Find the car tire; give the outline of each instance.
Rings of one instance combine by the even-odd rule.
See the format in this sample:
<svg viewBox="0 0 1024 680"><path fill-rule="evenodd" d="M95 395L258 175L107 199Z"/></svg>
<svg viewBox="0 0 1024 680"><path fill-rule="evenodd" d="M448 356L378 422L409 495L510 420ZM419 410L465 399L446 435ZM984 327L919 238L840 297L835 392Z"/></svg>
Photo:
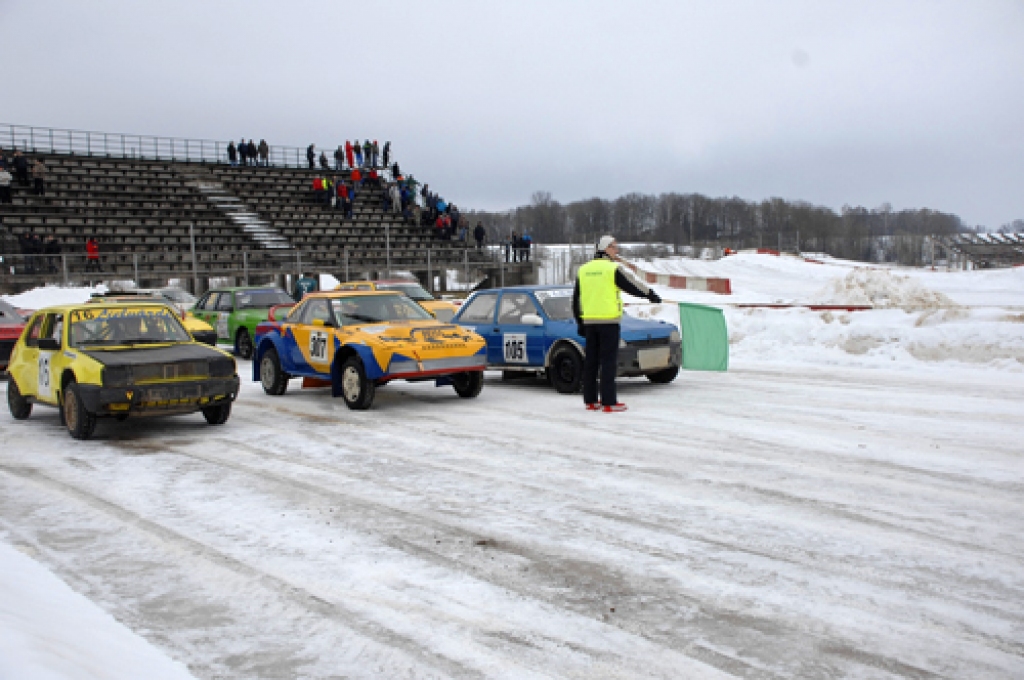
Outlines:
<svg viewBox="0 0 1024 680"><path fill-rule="evenodd" d="M88 440L94 432L97 420L95 414L89 412L86 408L80 394L79 388L76 382L70 382L65 386L60 406L65 424L72 438L80 440Z"/></svg>
<svg viewBox="0 0 1024 680"><path fill-rule="evenodd" d="M237 354L242 358L247 360L252 358L254 349L251 336L246 328L242 328L237 331L235 344Z"/></svg>
<svg viewBox="0 0 1024 680"><path fill-rule="evenodd" d="M578 351L571 347L563 346L553 353L547 372L549 383L561 394L574 394L580 391L582 382L583 360Z"/></svg>
<svg viewBox="0 0 1024 680"><path fill-rule="evenodd" d="M679 370L679 366L675 366L656 372L647 374L646 376L652 383L661 384L666 384L672 382L677 377Z"/></svg>
<svg viewBox="0 0 1024 680"><path fill-rule="evenodd" d="M347 406L354 410L364 410L369 409L373 402L375 395L375 384L367 379L362 361L357 357L353 356L348 358L343 364L341 370L341 394Z"/></svg>
<svg viewBox="0 0 1024 680"><path fill-rule="evenodd" d="M33 404L22 396L16 382L13 377L8 381L7 399L10 412L12 417L17 420L25 420L30 416Z"/></svg>
<svg viewBox="0 0 1024 680"><path fill-rule="evenodd" d="M286 393L290 376L282 370L279 357L276 349L270 348L263 355L260 362L260 380L263 388L266 394L274 396L280 396Z"/></svg>
<svg viewBox="0 0 1024 680"><path fill-rule="evenodd" d="M478 396L482 390L483 384L483 371L471 371L451 376L453 387L460 398L474 398Z"/></svg>
<svg viewBox="0 0 1024 680"><path fill-rule="evenodd" d="M231 411L232 404L230 401L226 403L202 409L202 413L208 424L213 425L223 425L229 418Z"/></svg>

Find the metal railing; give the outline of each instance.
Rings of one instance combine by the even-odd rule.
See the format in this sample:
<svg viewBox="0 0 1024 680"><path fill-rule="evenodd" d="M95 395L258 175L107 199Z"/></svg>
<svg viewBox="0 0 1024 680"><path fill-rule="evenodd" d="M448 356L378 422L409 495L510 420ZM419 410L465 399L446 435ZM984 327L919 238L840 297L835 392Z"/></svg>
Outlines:
<svg viewBox="0 0 1024 680"><path fill-rule="evenodd" d="M32 153L55 153L143 160L161 160L229 164L228 141L155 136L27 126L10 124L0 124L0 149L7 151L19 150ZM275 145L269 145L268 161L270 166L308 168L306 148ZM333 148L317 148L317 162L321 149L329 155L330 167L334 167Z"/></svg>

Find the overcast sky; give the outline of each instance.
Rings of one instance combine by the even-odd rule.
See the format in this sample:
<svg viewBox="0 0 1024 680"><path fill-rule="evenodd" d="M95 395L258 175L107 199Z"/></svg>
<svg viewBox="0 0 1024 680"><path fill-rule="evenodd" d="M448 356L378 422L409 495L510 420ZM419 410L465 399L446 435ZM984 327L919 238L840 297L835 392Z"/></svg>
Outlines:
<svg viewBox="0 0 1024 680"><path fill-rule="evenodd" d="M217 139L263 137L273 144L332 147L347 137L390 139L400 164L449 199L467 208L503 209L527 203L535 190L548 190L561 202L629 193L692 192L754 200L775 196L827 205L926 207L957 213L970 224L999 225L1024 216L1024 0L833 2L811 0L674 2L604 1L335 2L93 1L0 0L4 63L0 92L0 123Z"/></svg>

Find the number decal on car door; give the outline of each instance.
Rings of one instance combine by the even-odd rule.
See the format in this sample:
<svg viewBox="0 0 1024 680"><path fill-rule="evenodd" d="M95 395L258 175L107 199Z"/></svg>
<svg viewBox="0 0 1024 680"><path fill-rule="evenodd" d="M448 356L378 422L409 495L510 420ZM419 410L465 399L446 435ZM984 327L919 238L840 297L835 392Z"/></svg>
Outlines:
<svg viewBox="0 0 1024 680"><path fill-rule="evenodd" d="M505 363L528 363L526 348L526 334L503 334L503 354Z"/></svg>
<svg viewBox="0 0 1024 680"><path fill-rule="evenodd" d="M222 312L217 314L216 327L217 337L222 339L229 338L229 314Z"/></svg>
<svg viewBox="0 0 1024 680"><path fill-rule="evenodd" d="M327 347L328 337L327 333L320 331L313 331L310 333L309 348L310 360L314 362L327 362Z"/></svg>
<svg viewBox="0 0 1024 680"><path fill-rule="evenodd" d="M40 353L38 359L37 397L40 398L50 399L52 395L50 362L52 356L48 353Z"/></svg>

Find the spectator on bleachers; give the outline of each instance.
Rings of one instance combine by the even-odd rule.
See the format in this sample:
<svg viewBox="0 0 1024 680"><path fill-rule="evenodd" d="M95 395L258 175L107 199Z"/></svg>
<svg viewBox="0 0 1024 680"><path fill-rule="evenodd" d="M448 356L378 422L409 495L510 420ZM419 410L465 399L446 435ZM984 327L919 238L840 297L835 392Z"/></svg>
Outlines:
<svg viewBox="0 0 1024 680"><path fill-rule="evenodd" d="M325 152L322 151L319 157L319 161L321 169L325 170L329 170L329 162Z"/></svg>
<svg viewBox="0 0 1024 680"><path fill-rule="evenodd" d="M244 166L248 165L248 146L243 136L240 140L237 148L239 159L240 165Z"/></svg>
<svg viewBox="0 0 1024 680"><path fill-rule="evenodd" d="M98 242L94 236L90 236L86 244L87 259L86 268L86 272L94 270L98 272L103 272L100 262L100 250Z"/></svg>
<svg viewBox="0 0 1024 680"><path fill-rule="evenodd" d="M249 160L249 164L252 166L258 165L258 152L257 147L251 137L247 145L247 155Z"/></svg>
<svg viewBox="0 0 1024 680"><path fill-rule="evenodd" d="M344 180L340 176L336 179L335 190L336 196L335 207L340 210L345 210L344 202L348 200L349 195L348 188Z"/></svg>
<svg viewBox="0 0 1024 680"><path fill-rule="evenodd" d="M363 147L364 162L367 167L371 166L372 162L372 142L367 138L364 142Z"/></svg>
<svg viewBox="0 0 1024 680"><path fill-rule="evenodd" d="M362 173L358 167L351 171L350 176L354 189L362 189L363 179Z"/></svg>
<svg viewBox="0 0 1024 680"><path fill-rule="evenodd" d="M390 141L386 141L383 148L383 158L382 156L383 163L383 167L387 168L390 163ZM397 179L397 174L393 173L393 178Z"/></svg>
<svg viewBox="0 0 1024 680"><path fill-rule="evenodd" d="M356 163L352 167L354 168L363 166L363 161L362 148L358 140L355 140L353 147Z"/></svg>
<svg viewBox="0 0 1024 680"><path fill-rule="evenodd" d="M397 178L401 176L399 164L396 162L392 164L391 169L392 173L392 177Z"/></svg>
<svg viewBox="0 0 1024 680"><path fill-rule="evenodd" d="M262 139L257 148L257 149L261 164L265 167L269 167L269 146L265 140L266 139Z"/></svg>
<svg viewBox="0 0 1024 680"><path fill-rule="evenodd" d="M412 225L418 227L422 225L422 210L419 205L414 202L410 202L410 208L412 215Z"/></svg>
<svg viewBox="0 0 1024 680"><path fill-rule="evenodd" d="M227 147L227 152L228 158L230 165L234 167L238 165L238 155L236 147L232 139L229 143Z"/></svg>
<svg viewBox="0 0 1024 680"><path fill-rule="evenodd" d="M315 144L310 144L307 148L306 154L308 165L310 169L315 169L316 165L315 161L316 159L315 148Z"/></svg>
<svg viewBox="0 0 1024 680"><path fill-rule="evenodd" d="M518 235L516 231L512 231L510 238L505 243L505 262L508 263L512 262L514 244L518 242Z"/></svg>
<svg viewBox="0 0 1024 680"><path fill-rule="evenodd" d="M372 167L379 167L378 163L379 157L379 149L377 140L373 140L371 149L372 155Z"/></svg>
<svg viewBox="0 0 1024 680"><path fill-rule="evenodd" d="M521 261L529 262L530 258L532 243L532 238L529 234L524 232L521 239Z"/></svg>
<svg viewBox="0 0 1024 680"><path fill-rule="evenodd" d="M350 168L355 168L353 150L353 146L350 141L346 140L345 145L345 152L347 161Z"/></svg>
<svg viewBox="0 0 1024 680"><path fill-rule="evenodd" d="M326 190L324 180L325 179L317 175L312 181L312 187L314 194L315 202L322 203L324 199L323 196Z"/></svg>
<svg viewBox="0 0 1024 680"><path fill-rule="evenodd" d="M343 168L344 164L344 158L345 152L343 146L339 145L337 149L334 153L335 165L335 170L340 172Z"/></svg>
<svg viewBox="0 0 1024 680"><path fill-rule="evenodd" d="M49 273L57 273L59 269L60 256L62 249L60 241L52 233L43 240L43 248L44 252L47 256L47 265Z"/></svg>
<svg viewBox="0 0 1024 680"><path fill-rule="evenodd" d="M45 185L46 169L41 159L36 158L32 168L32 175L34 183L34 194L40 196L45 195Z"/></svg>
<svg viewBox="0 0 1024 680"><path fill-rule="evenodd" d="M0 169L9 169L9 161L7 157L0 148Z"/></svg>
<svg viewBox="0 0 1024 680"><path fill-rule="evenodd" d="M482 222L478 222L474 230L473 234L476 241L476 248L480 251L482 248L484 239L486 234L486 230L482 224Z"/></svg>
<svg viewBox="0 0 1024 680"><path fill-rule="evenodd" d="M13 176L6 167L0 167L0 204L13 202L12 201L11 185L13 181Z"/></svg>
<svg viewBox="0 0 1024 680"><path fill-rule="evenodd" d="M17 236L20 251L24 258L24 264L22 271L27 274L35 274L35 251L31 233L29 232L23 232Z"/></svg>
<svg viewBox="0 0 1024 680"><path fill-rule="evenodd" d="M28 159L19 151L15 151L12 163L14 168L14 173L18 183L24 186L29 186L28 172L29 168L28 163Z"/></svg>
<svg viewBox="0 0 1024 680"><path fill-rule="evenodd" d="M389 193L391 205L391 212L398 215L402 210L402 201L401 194L397 182L391 184L388 191Z"/></svg>

